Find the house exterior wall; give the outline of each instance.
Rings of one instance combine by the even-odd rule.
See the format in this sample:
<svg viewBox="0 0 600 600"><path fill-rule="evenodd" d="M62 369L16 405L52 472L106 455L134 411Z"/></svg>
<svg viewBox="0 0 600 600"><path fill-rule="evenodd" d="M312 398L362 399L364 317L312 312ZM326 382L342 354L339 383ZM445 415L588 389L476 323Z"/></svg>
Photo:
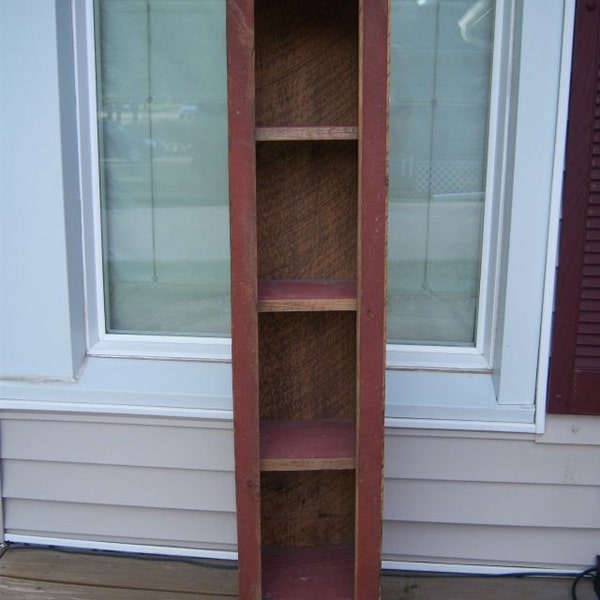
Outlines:
<svg viewBox="0 0 600 600"><path fill-rule="evenodd" d="M70 41L57 38L57 21L70 19L69 0L11 0L0 2L0 203L0 377L9 381L0 386L0 452L2 507L6 540L87 544L130 544L140 548L232 557L236 550L231 397L210 379L209 369L229 369L227 364L171 363L171 378L151 390L131 389L132 372L151 380L152 366L141 361L124 361L119 382L105 382L102 368L111 358L84 361L83 263L78 244L80 212L76 175L63 166L72 161L74 131L61 125L61 117L75 110L73 57L69 52ZM550 416L544 434L478 432L387 428L386 437L384 529L384 559L393 565L437 563L575 569L591 564L599 550L600 476L597 458L600 441L600 419ZM184 377L194 378L195 396L177 387ZM170 403L176 408L162 415L147 408ZM97 378L84 390L84 378ZM204 410L194 410L200 399ZM83 364L86 377L78 378Z"/></svg>
<svg viewBox="0 0 600 600"><path fill-rule="evenodd" d="M233 557L236 548L233 464L233 433L230 421L5 412L1 422L2 479L6 537L8 541L130 544L162 551ZM594 562L600 536L600 472L596 466L600 442L600 424L588 418L551 417L545 435L513 434L388 429L385 441L384 560L390 566L405 566L409 563L427 564L504 566L522 569L540 568L576 570Z"/></svg>

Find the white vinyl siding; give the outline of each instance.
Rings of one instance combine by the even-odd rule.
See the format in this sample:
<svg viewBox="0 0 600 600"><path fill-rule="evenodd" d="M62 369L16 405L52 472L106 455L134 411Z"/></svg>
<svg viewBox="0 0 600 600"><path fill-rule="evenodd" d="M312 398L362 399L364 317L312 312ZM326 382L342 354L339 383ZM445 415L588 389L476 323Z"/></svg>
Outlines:
<svg viewBox="0 0 600 600"><path fill-rule="evenodd" d="M182 420L161 421L144 419L58 416L41 418L15 415L3 420L1 426L2 477L4 490L4 508L10 522L7 531L9 539L19 536L33 536L43 542L44 538L96 541L114 543L235 552L236 530L233 469L233 437L230 423L213 421L207 423Z"/></svg>
<svg viewBox="0 0 600 600"><path fill-rule="evenodd" d="M232 433L230 422L218 421L15 413L2 414L1 430L2 471L7 540L65 540L81 544L117 543L201 555L222 552L233 558L236 549ZM410 563L432 564L505 566L520 568L579 569L594 559L600 534L600 472L597 468L597 456L600 445L599 425L594 419L550 417L547 436L387 429L385 442L384 565L406 566Z"/></svg>

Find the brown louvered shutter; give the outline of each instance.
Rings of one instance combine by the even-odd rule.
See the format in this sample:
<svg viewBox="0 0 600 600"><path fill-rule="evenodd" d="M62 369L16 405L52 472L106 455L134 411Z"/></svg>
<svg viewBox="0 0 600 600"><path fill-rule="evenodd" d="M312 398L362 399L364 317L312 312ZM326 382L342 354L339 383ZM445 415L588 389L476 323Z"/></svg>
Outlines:
<svg viewBox="0 0 600 600"><path fill-rule="evenodd" d="M577 0L576 10L566 162L556 298L553 330L548 409L553 413L600 414L600 0Z"/></svg>

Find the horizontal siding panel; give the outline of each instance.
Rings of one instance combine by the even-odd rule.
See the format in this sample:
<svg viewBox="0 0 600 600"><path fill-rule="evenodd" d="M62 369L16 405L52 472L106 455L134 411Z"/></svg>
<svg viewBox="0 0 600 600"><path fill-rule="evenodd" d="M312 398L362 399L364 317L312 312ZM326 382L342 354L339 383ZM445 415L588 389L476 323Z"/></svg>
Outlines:
<svg viewBox="0 0 600 600"><path fill-rule="evenodd" d="M7 532L17 535L39 535L45 537L70 538L145 544L156 543L169 546L233 549L236 542L236 522L234 513L211 513L199 511L184 511L73 504L48 501L35 501L7 499L4 506Z"/></svg>
<svg viewBox="0 0 600 600"><path fill-rule="evenodd" d="M389 480L385 483L384 518L388 520L477 525L545 527L584 528L596 528L600 539L600 494L598 489L593 487L534 485L515 485L483 483Z"/></svg>
<svg viewBox="0 0 600 600"><path fill-rule="evenodd" d="M64 463L4 460L2 475L4 497L35 500L51 499L55 501L74 503L85 503L156 508L229 512L235 512L235 490L233 473L157 468L123 467Z"/></svg>
<svg viewBox="0 0 600 600"><path fill-rule="evenodd" d="M386 439L385 474L388 479L402 479L479 482L494 482L512 484L527 484L531 483L546 484L587 485L600 486L600 469L598 465L598 448L589 447L537 444L529 440L520 441L514 440L402 435L388 435Z"/></svg>
<svg viewBox="0 0 600 600"><path fill-rule="evenodd" d="M587 529L567 530L556 528L469 526L459 525L439 525L424 523L406 523L385 521L384 526L383 549L384 560L499 565L528 567L533 568L538 567L579 570L591 564L598 551L598 530Z"/></svg>
<svg viewBox="0 0 600 600"><path fill-rule="evenodd" d="M402 431L388 429L386 437L384 550L388 559L414 561L568 567L588 565L598 551L600 535L600 470L598 466L599 437L590 433L595 422L553 417L547 422L550 434L559 424L561 435L538 436L549 443L536 443L531 436L497 434ZM5 521L8 534L217 550L234 550L236 544L231 430L209 428L143 424L94 423L91 415L89 423L12 418L2 423L3 472L5 503Z"/></svg>
<svg viewBox="0 0 600 600"><path fill-rule="evenodd" d="M233 430L229 429L202 427L175 427L91 422L91 417L90 422L68 421L45 421L9 419L1 421L0 438L1 457L12 459L86 463L93 464L140 466L226 471L234 470L233 453Z"/></svg>

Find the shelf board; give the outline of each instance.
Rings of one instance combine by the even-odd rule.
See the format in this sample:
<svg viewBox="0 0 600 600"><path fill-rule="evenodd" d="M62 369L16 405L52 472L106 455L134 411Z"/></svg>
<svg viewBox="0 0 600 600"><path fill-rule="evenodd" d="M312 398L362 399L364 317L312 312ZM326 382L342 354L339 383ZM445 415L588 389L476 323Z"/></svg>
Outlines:
<svg viewBox="0 0 600 600"><path fill-rule="evenodd" d="M317 420L262 420L260 424L260 467L262 471L346 470L355 468L355 426L352 421L340 419L321 419Z"/></svg>
<svg viewBox="0 0 600 600"><path fill-rule="evenodd" d="M327 546L311 548L263 549L263 566L262 596L271 600L315 600L319 599L336 600L352 600L354 596L354 552L352 546Z"/></svg>
<svg viewBox="0 0 600 600"><path fill-rule="evenodd" d="M280 126L276 127L257 127L255 130L255 137L256 141L286 141L353 140L358 140L358 127L350 126Z"/></svg>
<svg viewBox="0 0 600 600"><path fill-rule="evenodd" d="M356 294L356 285L354 281L348 280L273 280L261 279L258 283L258 312L325 311L349 311L356 310L357 305Z"/></svg>

